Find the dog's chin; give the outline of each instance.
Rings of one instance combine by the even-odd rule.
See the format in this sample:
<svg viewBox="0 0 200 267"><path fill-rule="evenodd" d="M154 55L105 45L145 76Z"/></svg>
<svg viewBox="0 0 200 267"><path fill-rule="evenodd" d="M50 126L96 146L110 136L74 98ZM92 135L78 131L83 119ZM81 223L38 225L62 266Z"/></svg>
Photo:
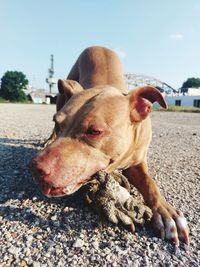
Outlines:
<svg viewBox="0 0 200 267"><path fill-rule="evenodd" d="M47 185L44 186L43 184L41 187L41 191L43 195L50 198L53 197L61 197L66 195L70 195L74 193L80 189L81 187L87 183L87 181L83 182L85 183L73 184L71 184L64 187L51 187Z"/></svg>
<svg viewBox="0 0 200 267"><path fill-rule="evenodd" d="M53 197L61 197L63 196L72 194L78 190L81 186L81 185L79 186L73 186L73 187L71 186L67 187L69 186L63 187L53 187L43 186L41 187L41 191L43 195L50 198Z"/></svg>

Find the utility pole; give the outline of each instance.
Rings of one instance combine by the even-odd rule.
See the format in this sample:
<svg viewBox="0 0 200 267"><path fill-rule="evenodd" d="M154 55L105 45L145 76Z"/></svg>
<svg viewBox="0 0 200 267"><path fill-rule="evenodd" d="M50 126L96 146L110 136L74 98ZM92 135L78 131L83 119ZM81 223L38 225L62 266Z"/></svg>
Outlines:
<svg viewBox="0 0 200 267"><path fill-rule="evenodd" d="M48 70L48 74L49 74L47 79L46 80L46 81L49 85L49 93L52 93L53 85L55 84L55 80L53 76L54 76L54 57L52 54L50 57L50 68Z"/></svg>

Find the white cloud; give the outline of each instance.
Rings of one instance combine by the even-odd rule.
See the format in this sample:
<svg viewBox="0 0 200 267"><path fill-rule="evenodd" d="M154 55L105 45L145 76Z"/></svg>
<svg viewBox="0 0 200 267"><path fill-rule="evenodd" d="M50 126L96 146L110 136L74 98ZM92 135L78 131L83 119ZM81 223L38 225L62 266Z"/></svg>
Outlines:
<svg viewBox="0 0 200 267"><path fill-rule="evenodd" d="M200 3L196 3L195 5L194 3L193 9L197 11L199 11L200 9Z"/></svg>
<svg viewBox="0 0 200 267"><path fill-rule="evenodd" d="M123 49L119 48L114 48L113 50L117 53L120 58L125 58L126 57L126 53Z"/></svg>
<svg viewBox="0 0 200 267"><path fill-rule="evenodd" d="M176 34L172 34L168 37L170 37L170 39L181 41L183 40L183 34L179 33L174 33Z"/></svg>

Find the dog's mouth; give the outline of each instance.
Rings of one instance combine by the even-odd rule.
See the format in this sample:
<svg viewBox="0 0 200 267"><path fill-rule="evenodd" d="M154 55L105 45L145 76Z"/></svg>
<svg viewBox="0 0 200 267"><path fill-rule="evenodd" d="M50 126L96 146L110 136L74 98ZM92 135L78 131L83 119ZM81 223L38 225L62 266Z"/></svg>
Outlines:
<svg viewBox="0 0 200 267"><path fill-rule="evenodd" d="M44 196L51 197L62 196L68 194L66 193L67 191L67 187L51 187L46 185L42 185L41 187L41 191Z"/></svg>
<svg viewBox="0 0 200 267"><path fill-rule="evenodd" d="M88 177L79 183L73 183L66 185L68 186L62 187L56 187L45 184L40 184L40 189L43 195L47 197L59 197L72 194L77 191L91 179L91 177Z"/></svg>
<svg viewBox="0 0 200 267"><path fill-rule="evenodd" d="M66 175L64 171L59 171L57 176L53 175L47 173L46 175L41 172L37 165L31 165L31 170L33 178L35 181L39 186L40 190L44 196L49 197L61 197L63 196L72 194L80 189L80 188L91 180L93 175L94 175L99 171L104 169L108 166L107 165L101 162L98 164L89 170L91 171L89 171L85 172L76 174L77 173L73 173L73 170L68 172L70 174Z"/></svg>

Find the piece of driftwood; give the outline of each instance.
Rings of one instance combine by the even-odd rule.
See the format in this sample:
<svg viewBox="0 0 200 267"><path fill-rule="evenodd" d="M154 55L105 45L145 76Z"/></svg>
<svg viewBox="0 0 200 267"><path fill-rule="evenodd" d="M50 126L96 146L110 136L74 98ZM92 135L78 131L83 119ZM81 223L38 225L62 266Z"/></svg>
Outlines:
<svg viewBox="0 0 200 267"><path fill-rule="evenodd" d="M121 174L118 170L110 174L103 171L99 171L93 178L85 187L85 195L86 201L93 209L97 211L100 216L106 219L115 224L121 223L125 226L129 226L133 232L135 229L134 224L142 225L147 222L151 221L152 213L150 208L145 205L142 197L135 187L130 184L126 177Z"/></svg>

